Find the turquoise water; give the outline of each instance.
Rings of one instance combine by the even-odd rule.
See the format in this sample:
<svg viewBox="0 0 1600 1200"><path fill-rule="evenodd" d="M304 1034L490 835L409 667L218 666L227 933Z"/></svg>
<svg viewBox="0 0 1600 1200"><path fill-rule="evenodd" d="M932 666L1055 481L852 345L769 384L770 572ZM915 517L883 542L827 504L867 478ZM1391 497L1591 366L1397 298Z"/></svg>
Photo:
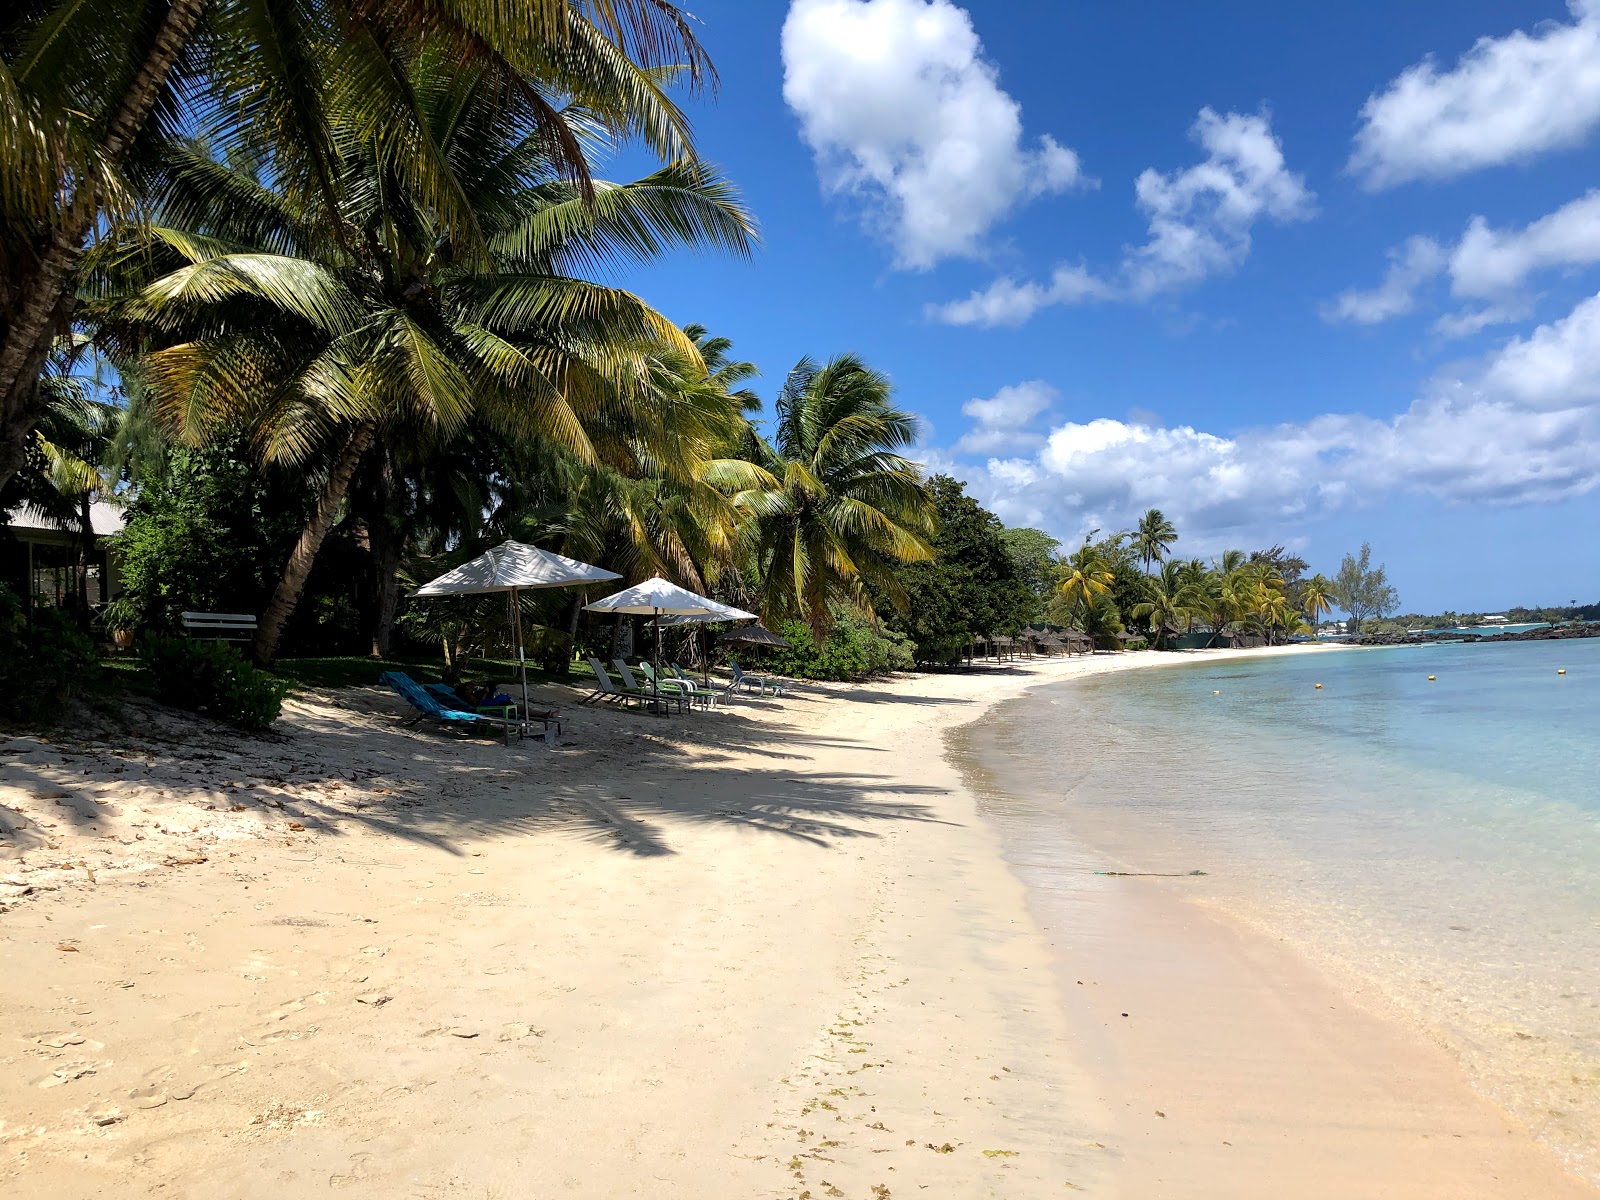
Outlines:
<svg viewBox="0 0 1600 1200"><path fill-rule="evenodd" d="M1144 871L1206 870L1202 898L1289 939L1338 970L1352 972L1454 1051L1481 1088L1505 1105L1591 1179L1600 1177L1600 641L1595 640L1295 652L1115 673L1042 688L998 710L969 734L968 747L1004 792L1028 799L1006 817L1034 823L1041 840L1068 832L1116 868Z"/></svg>

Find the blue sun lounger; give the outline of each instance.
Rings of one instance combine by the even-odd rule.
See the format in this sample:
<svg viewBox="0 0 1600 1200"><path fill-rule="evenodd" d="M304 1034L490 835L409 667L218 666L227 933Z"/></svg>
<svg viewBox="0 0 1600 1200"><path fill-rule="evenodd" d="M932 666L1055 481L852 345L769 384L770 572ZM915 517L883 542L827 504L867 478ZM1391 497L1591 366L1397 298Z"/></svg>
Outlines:
<svg viewBox="0 0 1600 1200"><path fill-rule="evenodd" d="M403 672L389 671L380 675L380 681L402 696L420 714L412 723L428 718L447 725L462 726L481 724L502 730L508 746L511 734L514 730L520 738L525 732L525 724L522 720L491 716L448 707Z"/></svg>

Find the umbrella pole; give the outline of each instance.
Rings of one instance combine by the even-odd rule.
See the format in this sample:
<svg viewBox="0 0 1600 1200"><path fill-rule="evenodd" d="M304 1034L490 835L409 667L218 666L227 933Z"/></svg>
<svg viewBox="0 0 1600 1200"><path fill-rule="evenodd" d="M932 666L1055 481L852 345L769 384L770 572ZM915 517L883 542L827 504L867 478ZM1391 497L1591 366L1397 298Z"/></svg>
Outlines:
<svg viewBox="0 0 1600 1200"><path fill-rule="evenodd" d="M517 589L513 588L509 594L513 610L515 636L518 654L523 706L522 713L525 721L529 707L528 687L526 672L525 652Z"/></svg>
<svg viewBox="0 0 1600 1200"><path fill-rule="evenodd" d="M661 643L660 610L654 610L655 638L655 658L652 674L652 690L655 695L655 703L658 712L664 711L661 701L659 688L660 655Z"/></svg>

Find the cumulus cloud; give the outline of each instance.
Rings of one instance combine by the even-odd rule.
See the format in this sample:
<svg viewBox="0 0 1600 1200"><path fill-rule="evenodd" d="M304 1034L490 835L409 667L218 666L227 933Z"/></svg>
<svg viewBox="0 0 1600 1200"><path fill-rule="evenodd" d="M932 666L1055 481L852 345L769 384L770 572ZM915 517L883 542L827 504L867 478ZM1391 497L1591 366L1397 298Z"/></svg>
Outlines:
<svg viewBox="0 0 1600 1200"><path fill-rule="evenodd" d="M948 324L994 326L1023 324L1038 310L1046 306L1112 298L1114 288L1094 277L1085 267L1062 264L1056 267L1049 282L1018 281L1011 277L1001 277L986 288L975 291L964 299L930 307L929 315Z"/></svg>
<svg viewBox="0 0 1600 1200"><path fill-rule="evenodd" d="M1462 336L1501 322L1524 319L1532 309L1529 300L1519 293L1531 276L1543 270L1580 267L1600 262L1600 190L1592 191L1522 228L1495 229L1481 216L1472 217L1459 241L1447 250L1428 237L1416 236L1390 253L1391 265L1377 289L1346 291L1323 311L1328 320L1373 324L1415 311L1420 289L1441 275L1448 275L1452 296L1475 305L1440 318L1433 327L1444 336Z"/></svg>
<svg viewBox="0 0 1600 1200"><path fill-rule="evenodd" d="M1446 252L1435 240L1422 236L1413 236L1403 246L1389 251L1390 265L1381 284L1372 290L1347 290L1323 310L1325 318L1331 321L1345 321L1361 324L1376 324L1413 311L1417 305L1417 292L1420 286L1436 277L1449 260Z"/></svg>
<svg viewBox="0 0 1600 1200"><path fill-rule="evenodd" d="M1205 161L1169 175L1147 168L1137 179L1135 189L1138 206L1150 216L1148 243L1134 251L1123 265L1129 292L1136 298L1143 298L1234 270L1249 255L1251 227L1264 216L1283 223L1306 219L1314 214L1314 199L1301 177L1287 170L1281 147L1264 115L1220 114L1205 107L1190 132L1207 154Z"/></svg>
<svg viewBox="0 0 1600 1200"><path fill-rule="evenodd" d="M1223 114L1204 108L1189 134L1207 153L1203 162L1168 174L1148 168L1135 181L1136 204L1148 217L1148 238L1143 245L1128 250L1115 274L1102 280L1081 266L1058 265L1048 283L1021 282L1005 276L963 299L929 307L930 317L950 324L987 326L1022 323L1044 306L1110 299L1145 300L1235 270L1250 253L1252 227L1263 218L1285 223L1314 216L1314 198L1302 177L1288 170L1280 145L1265 115Z"/></svg>
<svg viewBox="0 0 1600 1200"><path fill-rule="evenodd" d="M861 198L869 224L892 243L899 267L922 269L951 256L977 256L990 229L1023 201L1094 182L1084 175L1077 154L1046 135L1031 145L1024 142L1020 106L1001 87L966 11L947 0L793 0L782 33L785 100L798 116L825 188Z"/></svg>
<svg viewBox="0 0 1600 1200"><path fill-rule="evenodd" d="M972 428L952 447L955 453L990 454L1036 446L1043 443L1044 437L1033 428L1033 422L1048 409L1058 395L1055 389L1040 379L1000 388L991 398L970 400L963 405L962 412L973 421Z"/></svg>
<svg viewBox="0 0 1600 1200"><path fill-rule="evenodd" d="M1449 266L1453 292L1461 297L1490 298L1515 290L1533 273L1545 269L1586 265L1600 261L1600 190L1595 190L1519 230L1494 230L1482 216L1473 218L1452 254Z"/></svg>
<svg viewBox="0 0 1600 1200"><path fill-rule="evenodd" d="M1414 180L1451 178L1480 168L1529 160L1545 152L1580 145L1600 123L1600 0L1569 0L1572 23L1546 22L1530 33L1519 30L1500 38L1481 38L1450 70L1440 71L1431 57L1408 68L1364 105L1349 167L1369 189L1377 190Z"/></svg>
<svg viewBox="0 0 1600 1200"><path fill-rule="evenodd" d="M1516 340L1488 357L1436 375L1405 411L1389 419L1343 413L1223 435L1190 426L1103 419L1058 424L1035 449L961 466L975 493L1006 520L1038 525L1067 541L1092 528L1127 528L1146 507L1160 507L1180 525L1193 548L1276 537L1288 522L1401 492L1419 492L1439 499L1512 504L1560 500L1600 487L1600 294L1581 302L1569 315Z"/></svg>

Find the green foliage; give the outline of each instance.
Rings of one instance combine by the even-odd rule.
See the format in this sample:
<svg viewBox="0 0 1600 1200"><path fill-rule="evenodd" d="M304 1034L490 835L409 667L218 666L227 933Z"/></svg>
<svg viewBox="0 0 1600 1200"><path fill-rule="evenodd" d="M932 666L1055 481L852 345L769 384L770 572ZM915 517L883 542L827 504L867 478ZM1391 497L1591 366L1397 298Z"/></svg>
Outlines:
<svg viewBox="0 0 1600 1200"><path fill-rule="evenodd" d="M140 640L138 652L141 661L154 679L158 699L172 706L203 713L247 729L267 729L279 716L287 684L250 665L237 650L228 645L149 632Z"/></svg>
<svg viewBox="0 0 1600 1200"><path fill-rule="evenodd" d="M902 563L929 559L934 514L917 465L898 453L914 444L918 433L915 415L893 406L891 381L855 355L845 353L822 365L803 358L790 372L779 396L772 444L753 438L752 455L773 483L763 491L744 494L755 540L754 567L761 616L770 623L799 618L824 637L841 605L870 611L873 591L885 597L892 609L907 610L897 571Z"/></svg>
<svg viewBox="0 0 1600 1200"><path fill-rule="evenodd" d="M1022 528L1002 528L1000 535L1016 567L1021 582L1040 600L1040 610L1053 585L1059 541L1041 530L1026 527ZM1034 619L1036 612L1029 619Z"/></svg>
<svg viewBox="0 0 1600 1200"><path fill-rule="evenodd" d="M793 644L790 649L775 651L769 660L776 671L793 677L837 681L852 681L896 670L907 670L913 668L913 647L904 635L886 630L876 630L865 617L851 609L839 608L834 614L834 624L825 640L819 643L809 625L795 619L785 623L780 633Z"/></svg>
<svg viewBox="0 0 1600 1200"><path fill-rule="evenodd" d="M92 681L99 670L93 642L65 611L54 608L37 608L29 615L14 592L0 583L0 719L19 720L27 723L50 722L59 716L68 699Z"/></svg>
<svg viewBox="0 0 1600 1200"><path fill-rule="evenodd" d="M1348 632L1356 632L1367 617L1383 617L1396 610L1399 604L1398 590L1388 583L1385 567L1381 564L1374 568L1371 564L1371 545L1363 542L1359 555L1345 555L1335 579L1331 597L1349 617Z"/></svg>
<svg viewBox="0 0 1600 1200"><path fill-rule="evenodd" d="M896 568L895 577L906 598L905 610L888 613L888 623L915 643L918 663L954 664L972 635L1014 634L1037 616L1039 599L1030 586L999 520L965 493L962 482L940 474L927 481L938 522L938 531L931 540L934 556L927 561L907 563ZM1023 539L1024 547L1038 551L1039 539Z"/></svg>
<svg viewBox="0 0 1600 1200"><path fill-rule="evenodd" d="M240 439L234 438L205 449L174 449L161 470L141 480L138 496L128 507L125 529L113 541L121 560L123 593L108 607L107 622L110 627L175 632L182 611L259 612L302 519L305 488L256 468Z"/></svg>

